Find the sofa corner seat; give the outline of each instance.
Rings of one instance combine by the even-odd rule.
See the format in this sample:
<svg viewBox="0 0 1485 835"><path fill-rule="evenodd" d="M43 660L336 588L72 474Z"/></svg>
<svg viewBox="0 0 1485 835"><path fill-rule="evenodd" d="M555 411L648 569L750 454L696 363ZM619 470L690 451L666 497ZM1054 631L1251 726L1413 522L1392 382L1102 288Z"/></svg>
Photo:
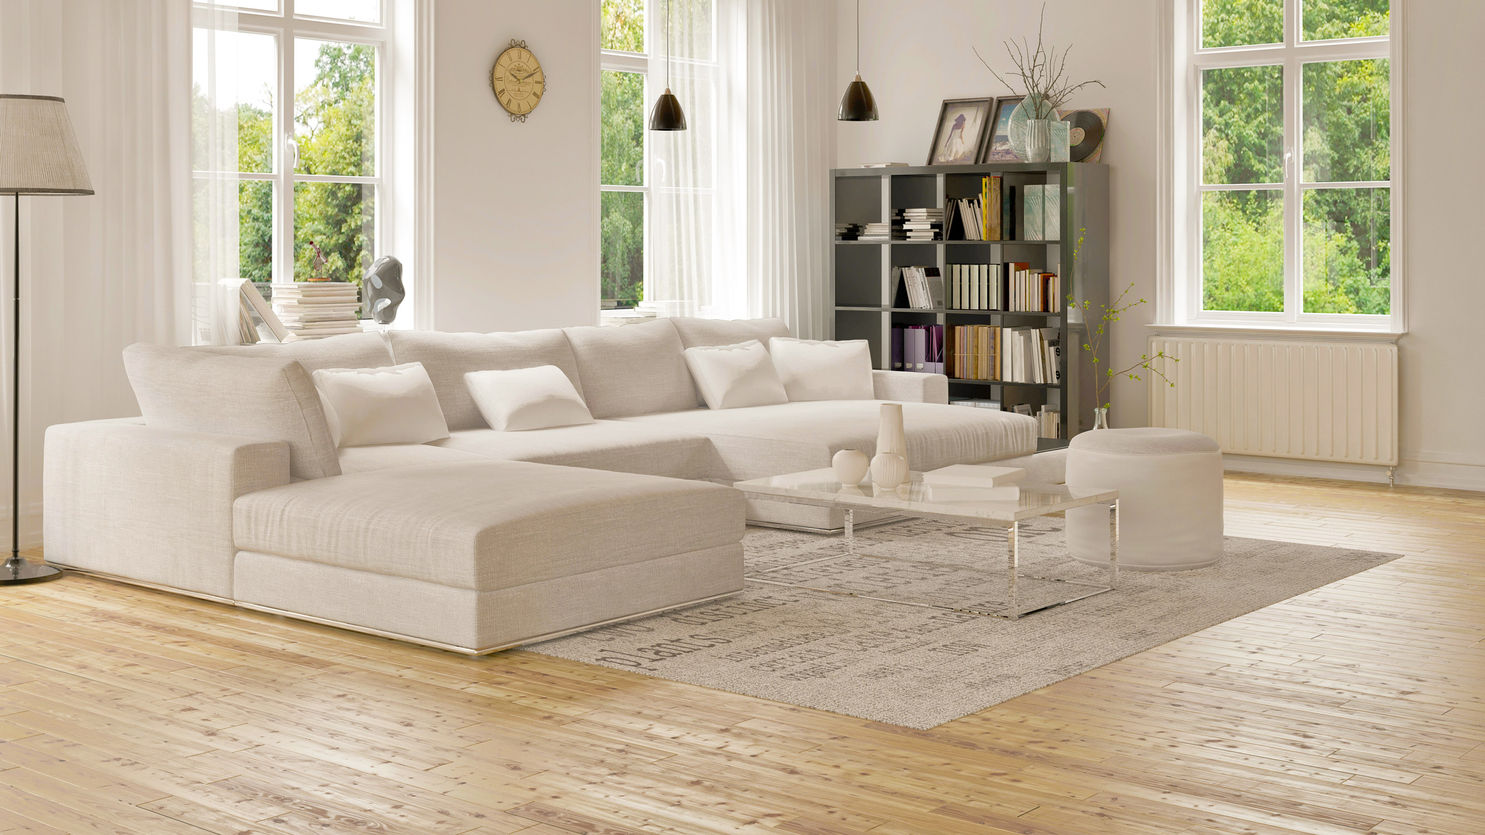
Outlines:
<svg viewBox="0 0 1485 835"><path fill-rule="evenodd" d="M743 499L736 490L703 482L509 461L463 461L371 471L295 483L242 495L233 504L236 555L232 595L241 604L469 653L483 653L653 611L693 604L742 590Z"/></svg>

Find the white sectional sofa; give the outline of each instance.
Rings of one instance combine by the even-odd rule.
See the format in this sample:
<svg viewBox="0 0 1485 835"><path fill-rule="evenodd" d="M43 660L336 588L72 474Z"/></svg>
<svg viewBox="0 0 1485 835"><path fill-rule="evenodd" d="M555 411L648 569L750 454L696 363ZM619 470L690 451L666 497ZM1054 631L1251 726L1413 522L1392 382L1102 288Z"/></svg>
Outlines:
<svg viewBox="0 0 1485 835"><path fill-rule="evenodd" d="M816 509L769 503L745 504L733 481L823 466L842 447L873 452L880 400L904 401L909 457L915 470L1028 455L1035 450L1035 421L1016 414L948 406L944 376L873 371L874 399L796 402L723 410L705 408L682 355L685 348L788 336L779 320L662 319L618 328L587 327L492 334L397 331L277 345L195 348L132 346L125 359L145 417L52 426L47 432L45 462L46 559L61 566L469 653L480 653L737 592L742 588L741 541L745 521L820 530L837 528L840 520ZM415 361L428 370L450 437L430 443L336 448L309 374L319 368L379 368ZM592 423L526 431L498 431L488 427L463 381L466 372L550 365L564 371L596 420Z"/></svg>

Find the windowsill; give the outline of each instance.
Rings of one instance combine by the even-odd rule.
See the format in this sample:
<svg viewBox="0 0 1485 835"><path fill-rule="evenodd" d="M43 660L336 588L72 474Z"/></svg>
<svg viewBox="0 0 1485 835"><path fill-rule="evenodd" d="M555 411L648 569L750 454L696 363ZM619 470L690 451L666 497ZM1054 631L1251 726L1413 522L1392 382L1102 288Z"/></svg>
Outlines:
<svg viewBox="0 0 1485 835"><path fill-rule="evenodd" d="M1399 331L1287 325L1268 325L1248 323L1226 323L1204 322L1200 323L1149 323L1145 327L1157 333L1201 335L1221 335L1266 336L1290 339L1311 339L1318 340L1395 342L1406 333Z"/></svg>

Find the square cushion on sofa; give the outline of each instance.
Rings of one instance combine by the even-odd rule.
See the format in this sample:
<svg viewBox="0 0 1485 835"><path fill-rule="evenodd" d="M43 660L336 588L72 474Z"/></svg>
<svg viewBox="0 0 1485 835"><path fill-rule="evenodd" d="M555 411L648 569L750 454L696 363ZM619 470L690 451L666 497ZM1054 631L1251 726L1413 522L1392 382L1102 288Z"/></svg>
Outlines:
<svg viewBox="0 0 1485 835"><path fill-rule="evenodd" d="M869 400L874 398L874 379L869 343L865 339L838 341L806 340L774 336L769 342L769 352L790 401Z"/></svg>
<svg viewBox="0 0 1485 835"><path fill-rule="evenodd" d="M722 469L708 475L715 480L730 482L830 466L832 455L842 449L859 449L869 456L874 454L881 402L872 400L844 400L840 401L813 401L723 410L702 410L630 417L621 421L655 430L706 436L713 444ZM903 409L909 466L915 471L1030 454L1036 447L1036 420L1014 413L937 404L905 403Z"/></svg>
<svg viewBox="0 0 1485 835"><path fill-rule="evenodd" d="M448 429L429 376L420 362L375 368L319 369L310 375L320 395L332 436L339 448L389 444L424 443L449 437Z"/></svg>
<svg viewBox="0 0 1485 835"><path fill-rule="evenodd" d="M702 482L506 461L478 461L371 471L257 491L238 498L233 505L233 536L238 549L467 589L502 589L740 542L744 526L744 498L732 488Z"/></svg>
<svg viewBox="0 0 1485 835"><path fill-rule="evenodd" d="M290 453L290 475L297 479L316 479L341 473L335 446L319 397L308 372L294 359L266 356L226 355L196 349L134 344L123 351L125 369L147 425L167 429L237 436L255 440L287 442Z"/></svg>
<svg viewBox="0 0 1485 835"><path fill-rule="evenodd" d="M427 331L393 331L388 334L395 363L421 362L430 375L450 431L479 428L487 426L466 384L465 373L486 370L501 370L550 365L560 368L582 395L583 389L573 351L565 334L556 328L506 333L447 333Z"/></svg>
<svg viewBox="0 0 1485 835"><path fill-rule="evenodd" d="M202 346L192 349L202 352L233 356L262 357L295 360L309 372L327 368L373 368L394 365L393 358L386 336L381 333L354 333L313 340L298 340L286 343L264 343L236 346Z"/></svg>
<svg viewBox="0 0 1485 835"><path fill-rule="evenodd" d="M668 320L673 324L685 348L739 344L751 340L756 340L766 347L771 337L790 337L789 329L781 318L767 318L734 320L712 319L692 317L673 317Z"/></svg>
<svg viewBox="0 0 1485 835"><path fill-rule="evenodd" d="M706 405L711 410L786 403L788 398L767 351L756 339L737 344L716 346L698 346L685 349L683 355Z"/></svg>
<svg viewBox="0 0 1485 835"><path fill-rule="evenodd" d="M636 324L606 327L591 326L566 328L565 332L577 359L582 393L592 415L598 419L695 409L700 401L682 355L683 345L673 324L666 318Z"/></svg>

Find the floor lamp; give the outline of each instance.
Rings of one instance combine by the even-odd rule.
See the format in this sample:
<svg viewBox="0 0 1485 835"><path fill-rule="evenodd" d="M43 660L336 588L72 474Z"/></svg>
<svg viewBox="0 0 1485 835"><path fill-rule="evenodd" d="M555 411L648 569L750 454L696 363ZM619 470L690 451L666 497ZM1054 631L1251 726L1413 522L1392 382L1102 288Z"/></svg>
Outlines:
<svg viewBox="0 0 1485 835"><path fill-rule="evenodd" d="M93 195L85 165L62 97L0 94L0 194L15 195L15 211L12 247L14 270L12 369L12 474L11 558L0 567L0 585L42 582L60 577L61 571L53 566L25 561L19 553L20 488L20 329L21 325L20 222L20 199L22 195Z"/></svg>

